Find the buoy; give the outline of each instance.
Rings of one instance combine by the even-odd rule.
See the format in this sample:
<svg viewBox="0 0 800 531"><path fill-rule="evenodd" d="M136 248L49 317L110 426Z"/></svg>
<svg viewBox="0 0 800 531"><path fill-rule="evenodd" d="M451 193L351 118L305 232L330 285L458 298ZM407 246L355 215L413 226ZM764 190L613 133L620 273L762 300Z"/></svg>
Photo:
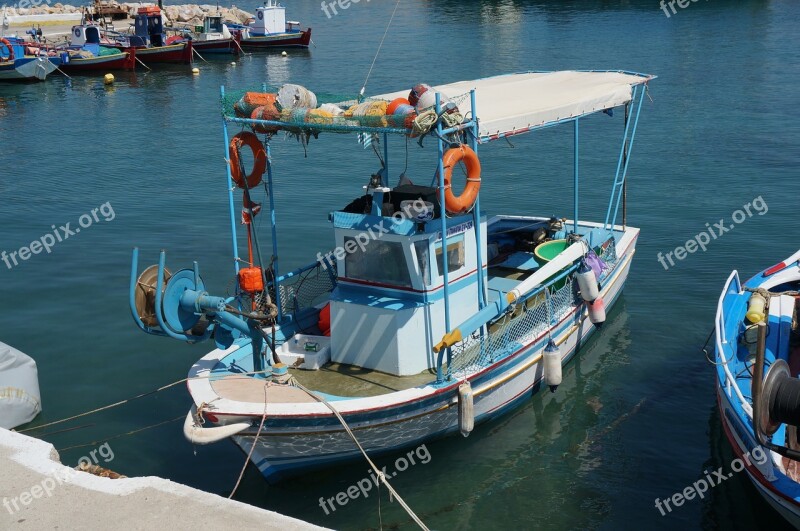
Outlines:
<svg viewBox="0 0 800 531"><path fill-rule="evenodd" d="M110 73L109 73L104 76L104 84L106 85L112 85L115 79L114 75Z"/></svg>
<svg viewBox="0 0 800 531"><path fill-rule="evenodd" d="M288 55L289 54L285 51L282 51L282 54L280 54L284 57L287 57Z"/></svg>
<svg viewBox="0 0 800 531"><path fill-rule="evenodd" d="M236 66L236 62L234 61L232 61L231 64L231 66Z"/></svg>
<svg viewBox="0 0 800 531"><path fill-rule="evenodd" d="M551 339L548 343L544 350L543 357L543 364L544 382L549 386L550 391L554 393L562 381L562 374L561 355L560 350L556 344Z"/></svg>
<svg viewBox="0 0 800 531"><path fill-rule="evenodd" d="M192 74L195 75L199 75L200 71L199 68L195 67L196 68L192 68Z"/></svg>
<svg viewBox="0 0 800 531"><path fill-rule="evenodd" d="M597 280L593 270L591 268L584 260L580 266L576 274L581 296L584 301L593 301L599 297L599 292Z"/></svg>
<svg viewBox="0 0 800 531"><path fill-rule="evenodd" d="M748 305L748 309L745 317L753 324L763 321L765 317L766 298L758 292L751 295Z"/></svg>
<svg viewBox="0 0 800 531"><path fill-rule="evenodd" d="M459 426L461 434L466 437L470 434L474 427L474 412L473 393L470 383L465 381L458 387L458 408Z"/></svg>
<svg viewBox="0 0 800 531"><path fill-rule="evenodd" d="M590 320L593 324L599 328L603 324L606 319L606 315L604 303L602 298L599 297L593 301L587 303L588 311Z"/></svg>

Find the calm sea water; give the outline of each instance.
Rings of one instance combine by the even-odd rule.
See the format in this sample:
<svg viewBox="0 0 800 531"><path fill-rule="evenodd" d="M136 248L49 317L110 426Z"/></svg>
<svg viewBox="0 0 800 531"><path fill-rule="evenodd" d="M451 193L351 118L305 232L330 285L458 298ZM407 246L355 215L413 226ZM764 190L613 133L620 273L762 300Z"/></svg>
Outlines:
<svg viewBox="0 0 800 531"><path fill-rule="evenodd" d="M478 427L472 435L427 444L431 459L396 476L393 485L432 529L482 529L750 528L783 525L740 474L662 517L654 499L669 497L733 458L715 412L714 372L699 350L711 329L718 291L732 267L747 276L796 251L800 186L800 68L796 59L800 5L795 0L695 2L668 18L655 1L494 1L404 0L400 5L367 87L370 93L531 69L626 69L658 74L644 107L631 163L628 218L643 230L625 294L604 328L565 371L565 381L556 394L540 394L500 421ZM45 423L144 392L181 378L210 345L189 346L141 334L131 322L127 304L130 249L142 247L142 266L156 261L159 248L168 249L168 264L175 270L197 260L212 292L227 290L231 266L218 95L220 84L236 89L293 81L323 92L356 93L361 87L395 3L358 2L328 20L317 2L292 2L288 16L313 27L316 46L308 52L257 54L230 62L200 63L201 76L191 76L183 66L150 73L120 74L111 89L99 78L51 79L43 84L0 87L0 250L13 251L57 227L109 202L114 214L12 269L0 263L0 339L34 356L39 364ZM231 442L194 448L183 438L180 421L114 440L109 437L184 415L190 402L183 384L156 395L71 423L81 429L42 436L60 449L109 439L115 455L109 467L129 475L158 475L226 496L232 488L245 458ZM282 269L301 265L332 245L327 213L354 198L379 163L350 136L330 136L310 143L307 159L295 140L275 142ZM489 212L571 215L571 129L565 127L483 148L483 207ZM329 516L317 504L367 476L362 463L320 472L272 488L249 468L236 499L335 528L366 529L415 527L405 513L383 493L352 501ZM582 218L603 219L622 125L620 115L595 117L584 124ZM769 207L666 271L656 259L760 196ZM433 173L433 143L425 151L410 145L409 177L425 183ZM390 170L396 176L404 166L404 144L395 142ZM91 446L61 451L63 462L74 464Z"/></svg>

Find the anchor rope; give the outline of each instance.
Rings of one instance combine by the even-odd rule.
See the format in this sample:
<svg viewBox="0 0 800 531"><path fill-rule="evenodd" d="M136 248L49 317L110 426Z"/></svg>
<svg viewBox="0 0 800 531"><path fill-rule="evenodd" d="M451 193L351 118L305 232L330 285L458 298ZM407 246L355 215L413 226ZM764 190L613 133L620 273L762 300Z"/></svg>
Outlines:
<svg viewBox="0 0 800 531"><path fill-rule="evenodd" d="M369 457L360 443L353 433L341 414L323 397L311 391L295 380L291 383L299 388L317 401L323 403L335 415L377 476L395 498L422 530L429 531L429 529L407 504L391 485L383 473L374 463Z"/></svg>
<svg viewBox="0 0 800 531"><path fill-rule="evenodd" d="M360 97L363 97L366 87L368 81L377 59L386 37L400 2L400 0L397 0L393 11L384 33L370 67L364 83L360 92Z"/></svg>

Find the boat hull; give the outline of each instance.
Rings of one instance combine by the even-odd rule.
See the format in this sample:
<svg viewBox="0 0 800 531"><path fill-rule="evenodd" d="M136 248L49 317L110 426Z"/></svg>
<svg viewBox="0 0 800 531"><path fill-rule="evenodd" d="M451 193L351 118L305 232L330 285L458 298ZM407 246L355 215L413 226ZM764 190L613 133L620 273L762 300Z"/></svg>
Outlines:
<svg viewBox="0 0 800 531"><path fill-rule="evenodd" d="M135 56L138 64L140 62L146 65L166 63L167 64L192 64L193 46L191 41L187 41L180 43L157 47L139 47L135 48ZM117 48L125 51L125 47L118 45Z"/></svg>
<svg viewBox="0 0 800 531"><path fill-rule="evenodd" d="M130 71L135 69L135 52L131 51L127 51L120 54L87 58L71 58L68 63L61 62L59 68L63 71L69 74L84 73L93 73L98 71L119 70L126 70Z"/></svg>
<svg viewBox="0 0 800 531"><path fill-rule="evenodd" d="M297 32L290 32L271 35L259 36L253 36L241 39L240 43L243 48L267 48L280 46L281 47L308 47L311 39L311 27L306 30Z"/></svg>
<svg viewBox="0 0 800 531"><path fill-rule="evenodd" d="M45 57L29 57L28 56L10 61L0 62L0 81L42 81L51 73L56 70L56 65L52 63Z"/></svg>
<svg viewBox="0 0 800 531"><path fill-rule="evenodd" d="M197 40L192 40L192 48L202 55L209 54L226 54L239 55L239 48L232 38L230 39L221 39L205 41Z"/></svg>
<svg viewBox="0 0 800 531"><path fill-rule="evenodd" d="M310 470L361 458L352 440L333 416L269 419L258 439L254 434L261 418L250 419L255 428L231 438L246 454L253 450L251 459L268 481L275 482ZM395 452L405 448L415 447L427 441L459 432L458 405L458 381L428 397L390 407L344 415L360 443L371 456ZM542 387L543 371L541 355L547 343L548 333L544 332L519 351L469 378L473 389L475 424L491 421L521 405ZM553 338L561 343L562 364L566 364L597 328L590 323L585 305L581 304L552 329ZM610 310L622 292L635 249L635 238L618 261L614 271L601 295Z"/></svg>

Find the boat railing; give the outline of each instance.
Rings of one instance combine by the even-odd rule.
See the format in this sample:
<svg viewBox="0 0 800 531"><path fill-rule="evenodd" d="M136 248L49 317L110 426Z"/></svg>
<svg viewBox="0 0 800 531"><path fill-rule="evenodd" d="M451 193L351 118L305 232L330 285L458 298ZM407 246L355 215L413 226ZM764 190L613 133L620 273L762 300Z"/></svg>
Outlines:
<svg viewBox="0 0 800 531"><path fill-rule="evenodd" d="M733 294L738 295L741 291L741 283L737 272L735 269L730 275L720 296L718 303L715 321L715 338L717 355L719 359L718 362L723 368L725 374L726 384L726 391L730 397L734 391L741 404L744 411L752 418L753 415L752 406L743 395L735 378L728 367L728 354L732 358L735 354L730 342L728 340L726 329L725 303L728 296Z"/></svg>
<svg viewBox="0 0 800 531"><path fill-rule="evenodd" d="M279 300L281 305L282 315L292 314L320 303L323 295L331 292L336 285L337 279L336 264L329 261L322 262L317 261L280 276L276 280L278 287Z"/></svg>
<svg viewBox="0 0 800 531"><path fill-rule="evenodd" d="M485 311L486 317L478 321L472 320L470 325L463 323L459 328L464 338L452 346L449 362L445 359L445 349L440 350L437 362L437 382L449 380L455 373L471 371L483 367L504 357L535 340L560 321L564 314L576 306L577 294L574 275L580 264L576 262L534 289L520 295L513 305L493 313ZM612 270L617 263L616 247L612 244L599 256L606 265L606 270ZM444 365L448 367L445 375ZM484 309L491 310L491 305Z"/></svg>

